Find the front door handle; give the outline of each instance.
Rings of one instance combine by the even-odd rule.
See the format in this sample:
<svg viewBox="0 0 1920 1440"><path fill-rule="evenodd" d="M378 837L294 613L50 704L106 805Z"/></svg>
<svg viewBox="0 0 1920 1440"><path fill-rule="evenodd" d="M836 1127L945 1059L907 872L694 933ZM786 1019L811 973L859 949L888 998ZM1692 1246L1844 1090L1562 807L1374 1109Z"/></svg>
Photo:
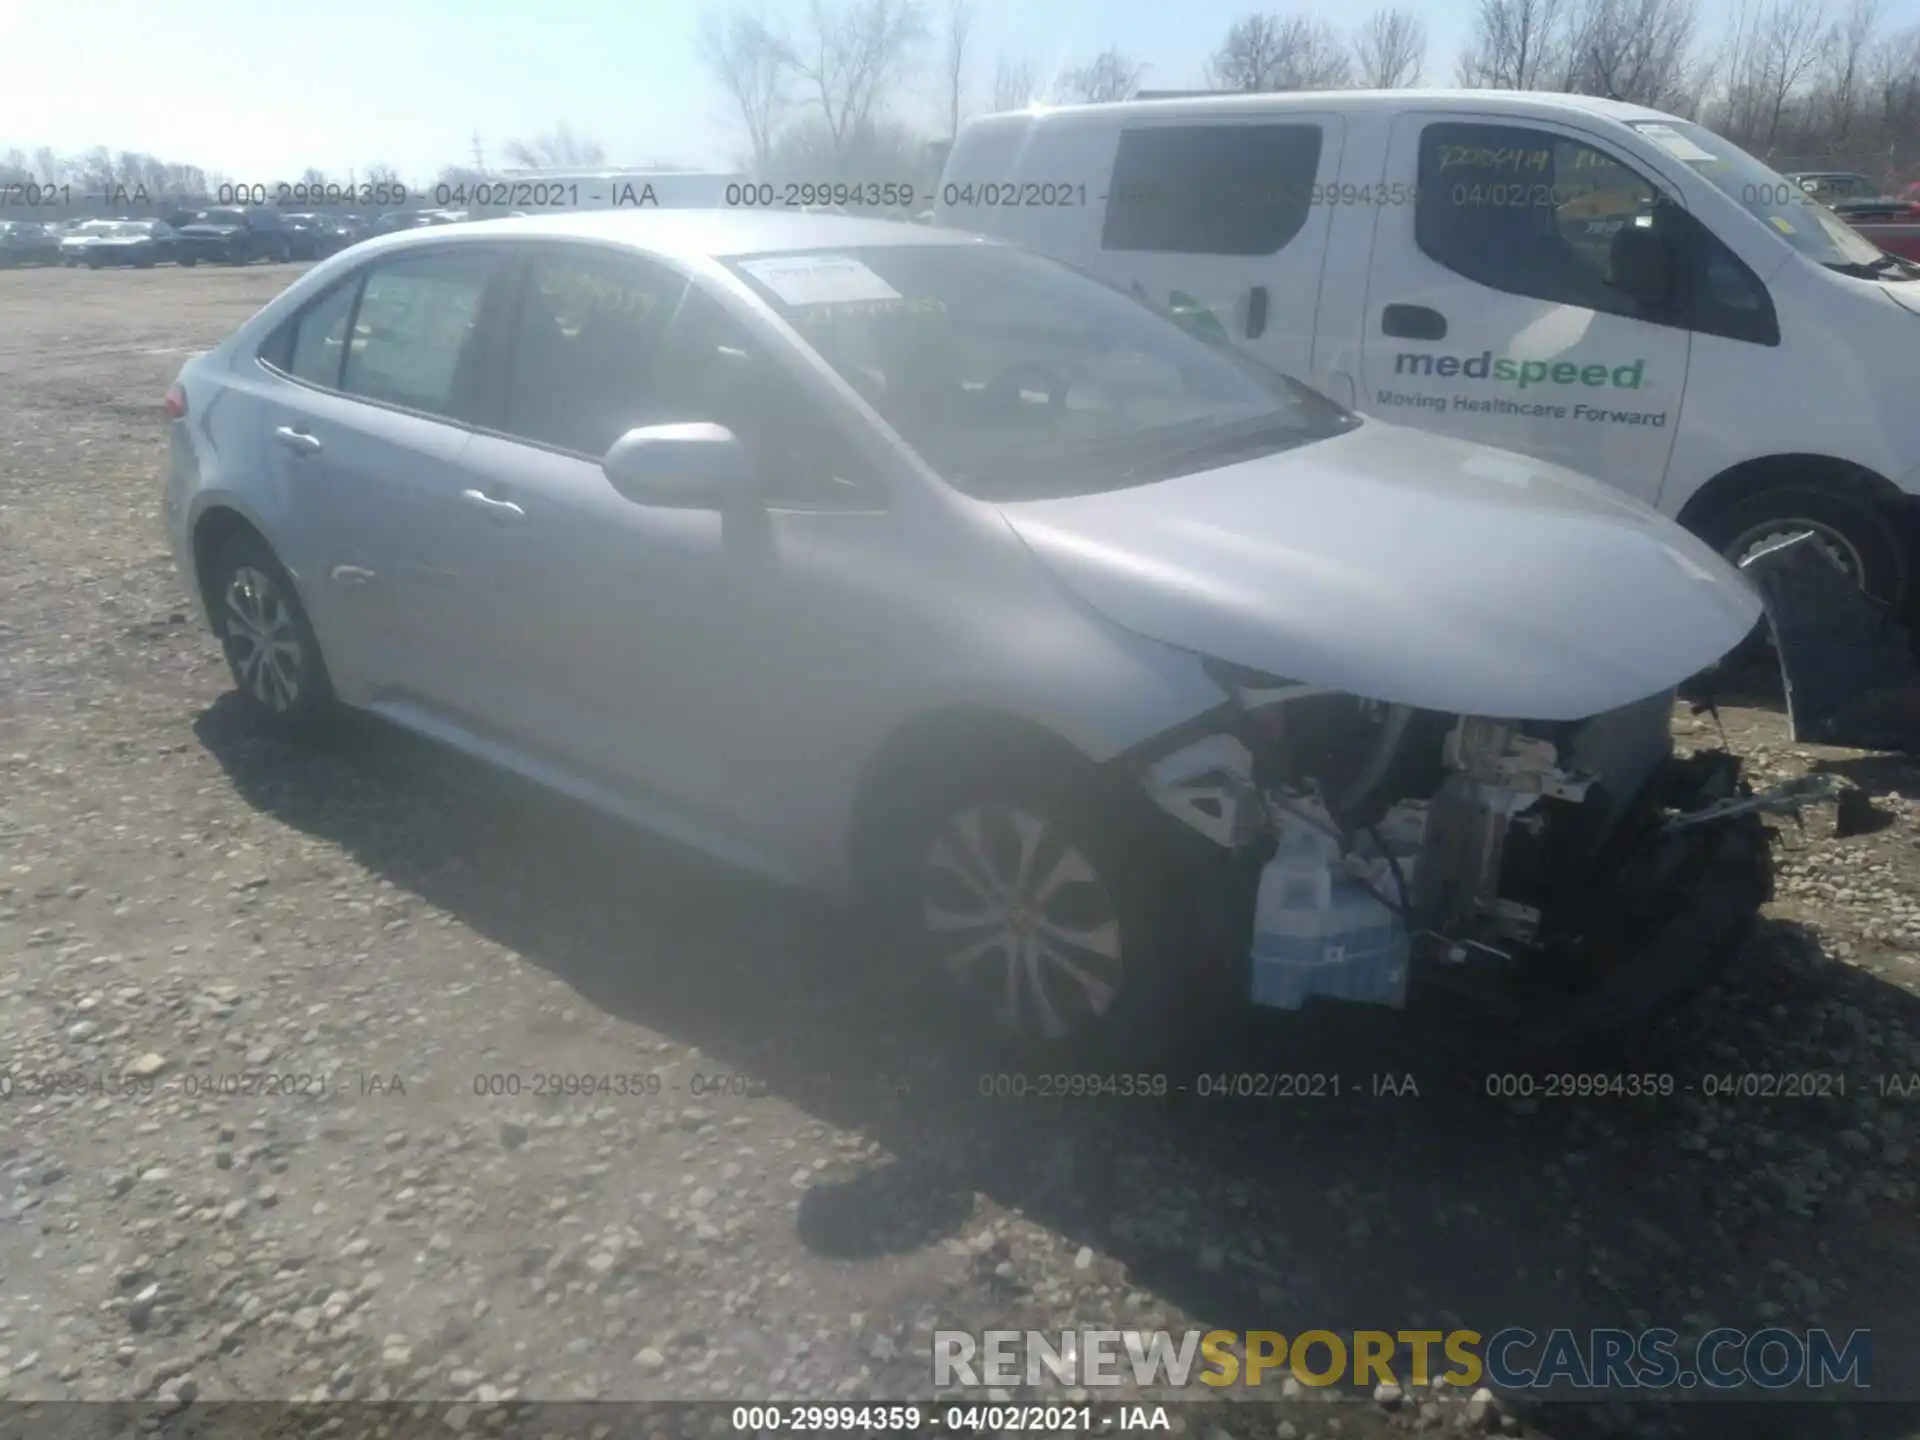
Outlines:
<svg viewBox="0 0 1920 1440"><path fill-rule="evenodd" d="M461 499L502 517L524 518L524 510L516 503L491 497L477 489L466 489L461 492Z"/></svg>
<svg viewBox="0 0 1920 1440"><path fill-rule="evenodd" d="M1438 311L1422 305L1404 304L1389 304L1383 308L1381 320L1381 334L1392 337L1436 341L1446 338L1448 327L1447 319Z"/></svg>
<svg viewBox="0 0 1920 1440"><path fill-rule="evenodd" d="M275 437L282 445L298 454L315 454L323 448L321 441L310 433L284 425L276 428L274 432Z"/></svg>
<svg viewBox="0 0 1920 1440"><path fill-rule="evenodd" d="M1266 287L1255 285L1250 291L1249 295L1246 334L1247 339L1257 339L1263 334L1267 324L1268 314L1268 292Z"/></svg>

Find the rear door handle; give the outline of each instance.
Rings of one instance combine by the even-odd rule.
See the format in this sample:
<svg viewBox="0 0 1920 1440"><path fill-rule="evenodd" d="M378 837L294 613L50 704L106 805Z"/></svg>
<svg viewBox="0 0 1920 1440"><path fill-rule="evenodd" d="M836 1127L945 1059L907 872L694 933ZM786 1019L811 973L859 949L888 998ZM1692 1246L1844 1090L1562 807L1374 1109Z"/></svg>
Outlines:
<svg viewBox="0 0 1920 1440"><path fill-rule="evenodd" d="M1389 304L1383 308L1381 320L1381 333L1391 337L1437 341L1446 338L1449 323L1440 312L1425 306L1408 304Z"/></svg>
<svg viewBox="0 0 1920 1440"><path fill-rule="evenodd" d="M524 518L524 510L516 503L491 497L477 489L466 489L461 492L461 498L490 512L503 517Z"/></svg>
<svg viewBox="0 0 1920 1440"><path fill-rule="evenodd" d="M1257 339L1263 334L1267 324L1268 314L1268 292L1265 286L1254 286L1250 291L1249 296L1246 332L1247 339Z"/></svg>
<svg viewBox="0 0 1920 1440"><path fill-rule="evenodd" d="M291 426L279 426L274 431L275 437L283 446L299 454L307 454L316 453L322 449L322 442L310 433L296 429Z"/></svg>

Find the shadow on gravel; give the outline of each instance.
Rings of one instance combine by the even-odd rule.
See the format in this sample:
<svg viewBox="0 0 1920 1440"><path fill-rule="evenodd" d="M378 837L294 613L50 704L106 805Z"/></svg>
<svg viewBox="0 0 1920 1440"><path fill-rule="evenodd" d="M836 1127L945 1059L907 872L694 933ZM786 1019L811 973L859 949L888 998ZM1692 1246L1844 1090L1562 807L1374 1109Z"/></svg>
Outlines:
<svg viewBox="0 0 1920 1440"><path fill-rule="evenodd" d="M964 1231L980 1196L1028 1217L1125 1265L1129 1283L1223 1329L1458 1328L1735 1325L1874 1329L1876 1390L1911 1386L1920 1351L1920 1258L1910 1214L1811 1187L1802 1216L1781 1203L1773 1169L1854 1125L1870 1023L1920 1037L1920 1002L1863 971L1829 962L1808 932L1764 925L1740 974L1684 1015L1620 1047L1610 1071L1676 1078L1671 1098L1550 1098L1551 1075L1509 1065L1497 1037L1442 1033L1416 1015L1361 1011L1251 1018L1220 1036L1214 1075L1302 1075L1309 1098L1059 1099L1043 1077L1018 1075L943 1032L939 1016L914 1007L857 926L381 725L356 721L319 751L248 731L229 696L200 716L195 730L248 801L556 975L602 1010L696 1048L823 1120L876 1138L896 1158L862 1174L824 1176L800 1208L798 1239L822 1255L855 1259L920 1248ZM1733 1440L1916 1434L1915 1406L1693 1404L1648 1413L1581 1405L1534 1407L1531 1422L1559 1437L1625 1433ZM1798 1065L1849 1074L1849 1098L1745 1100L1734 1124L1702 1117L1697 1091L1708 1079L1764 1070L1784 1052ZM1128 1324L1131 1311L1060 1318L1022 1284L1021 1257L996 1249L977 1257L988 1308L954 1325ZM1795 1271L1822 1285L1815 1307L1781 1287Z"/></svg>

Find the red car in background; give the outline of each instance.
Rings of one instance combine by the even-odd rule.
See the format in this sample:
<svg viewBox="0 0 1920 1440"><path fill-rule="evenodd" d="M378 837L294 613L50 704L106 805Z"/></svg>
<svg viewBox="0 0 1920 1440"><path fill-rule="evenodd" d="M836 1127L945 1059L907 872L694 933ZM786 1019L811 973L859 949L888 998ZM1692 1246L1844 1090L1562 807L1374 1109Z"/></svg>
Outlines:
<svg viewBox="0 0 1920 1440"><path fill-rule="evenodd" d="M1920 180L1909 186L1903 195L1891 195L1869 177L1853 172L1803 172L1787 175L1814 199L1826 205L1866 238L1887 252L1920 262Z"/></svg>

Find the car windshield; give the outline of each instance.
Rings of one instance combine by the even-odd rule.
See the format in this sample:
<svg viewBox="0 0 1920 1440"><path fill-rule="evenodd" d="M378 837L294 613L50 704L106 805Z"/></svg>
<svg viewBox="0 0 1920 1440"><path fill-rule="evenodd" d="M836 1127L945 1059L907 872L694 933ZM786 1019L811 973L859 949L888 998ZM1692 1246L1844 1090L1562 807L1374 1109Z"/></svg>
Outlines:
<svg viewBox="0 0 1920 1440"><path fill-rule="evenodd" d="M1824 265L1851 273L1875 268L1882 259L1882 252L1796 183L1731 142L1698 125L1674 119L1655 122L1631 122L1636 130L1745 208L1800 253Z"/></svg>
<svg viewBox="0 0 1920 1440"><path fill-rule="evenodd" d="M753 256L730 266L786 319L813 349L951 484L983 499L1020 500L1121 488L1338 434L1358 419L1314 392L1067 266L1010 246L963 244L861 248ZM1192 317L1195 330L1218 330L1218 321L1205 311Z"/></svg>

